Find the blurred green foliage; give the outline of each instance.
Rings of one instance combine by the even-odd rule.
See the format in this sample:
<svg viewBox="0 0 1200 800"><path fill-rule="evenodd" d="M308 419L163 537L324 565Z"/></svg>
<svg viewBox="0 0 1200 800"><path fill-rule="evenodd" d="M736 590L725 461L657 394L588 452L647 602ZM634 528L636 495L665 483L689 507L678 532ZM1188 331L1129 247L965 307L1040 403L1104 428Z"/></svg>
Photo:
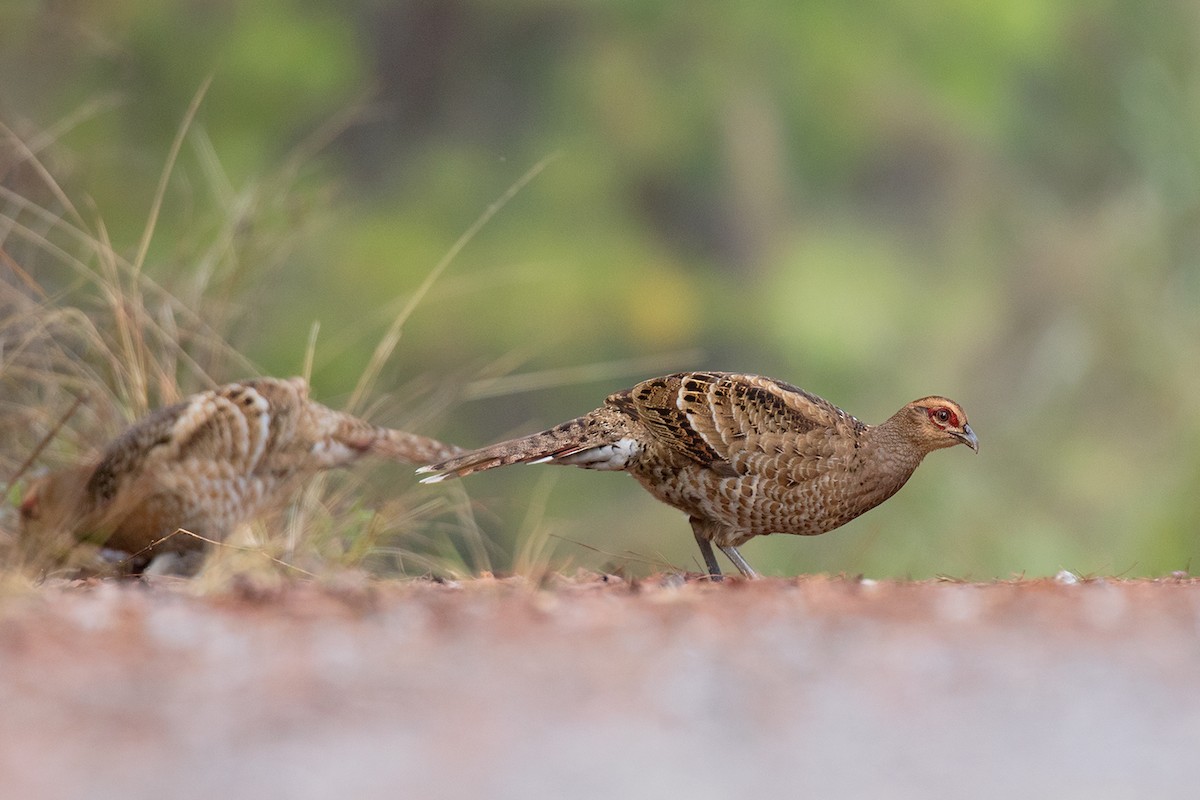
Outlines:
<svg viewBox="0 0 1200 800"><path fill-rule="evenodd" d="M184 297L198 270L227 275L229 338L267 374L297 373L312 323L320 321L314 378L318 398L348 394L391 318L460 235L535 162L554 158L464 249L406 324L384 384L400 386L420 375L457 393L434 432L471 446L563 421L649 374L698 367L769 374L805 386L874 423L918 395L943 392L964 404L983 443L978 458L963 449L935 454L895 500L828 537L758 539L745 553L764 572L846 571L879 575L990 577L1058 571L1144 576L1192 567L1200 545L1200 61L1200 6L1183 2L1035 0L715 4L533 0L165 0L155 5L124 0L15 1L0 8L0 121L32 143L71 197L83 198L122 252L135 251L170 144L196 91L212 79L172 177L146 269ZM504 569L530 519L559 536L557 556L589 565L622 562L586 549L696 564L687 522L623 477L559 470L541 509L538 473L521 469L473 478L467 486ZM492 396L483 378L592 364L594 379ZM25 253L24 267L53 285L53 266ZM663 355L622 375L619 361Z"/></svg>

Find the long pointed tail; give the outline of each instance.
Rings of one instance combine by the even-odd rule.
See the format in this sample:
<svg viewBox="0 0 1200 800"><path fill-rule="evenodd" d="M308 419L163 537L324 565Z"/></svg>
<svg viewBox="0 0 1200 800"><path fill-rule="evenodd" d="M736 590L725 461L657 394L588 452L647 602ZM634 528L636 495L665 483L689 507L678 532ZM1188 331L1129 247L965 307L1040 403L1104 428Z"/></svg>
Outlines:
<svg viewBox="0 0 1200 800"><path fill-rule="evenodd" d="M428 437L394 429L382 429L380 436L371 442L369 452L378 456L410 464L424 464L432 461L447 459L464 452L463 448Z"/></svg>
<svg viewBox="0 0 1200 800"><path fill-rule="evenodd" d="M446 459L463 452L462 448L425 436L401 430L376 426L352 415L321 408L318 424L323 428L317 435L312 455L323 462L324 468L347 466L366 454L408 464L424 464L435 460Z"/></svg>
<svg viewBox="0 0 1200 800"><path fill-rule="evenodd" d="M605 407L545 431L471 451L419 468L417 473L435 473L422 479L421 483L435 483L451 477L463 477L478 472L517 463L560 463L595 469L621 470L641 446L630 432L627 418L612 408Z"/></svg>

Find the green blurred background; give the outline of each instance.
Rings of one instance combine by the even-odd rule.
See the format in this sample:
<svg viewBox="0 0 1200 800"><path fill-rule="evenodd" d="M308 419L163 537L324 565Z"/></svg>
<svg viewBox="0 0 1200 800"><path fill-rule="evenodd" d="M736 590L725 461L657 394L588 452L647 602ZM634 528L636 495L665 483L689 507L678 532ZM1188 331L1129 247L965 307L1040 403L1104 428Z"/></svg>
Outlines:
<svg viewBox="0 0 1200 800"><path fill-rule="evenodd" d="M720 4L538 0L163 0L11 0L0 7L0 120L32 147L123 254L136 250L169 149L193 96L212 77L169 183L146 271L184 298L194 284L225 293L220 329L264 374L297 374L314 321L319 323L313 393L330 403L348 394L394 315L471 224L537 162L550 161L458 255L409 319L379 387L405 386L432 406L421 428L469 446L541 428L594 408L608 393L653 375L692 367L769 374L819 393L868 422L880 422L911 398L939 392L963 403L983 444L977 457L964 448L934 454L897 498L829 536L759 538L743 552L764 573L834 572L979 578L1051 574L1064 567L1084 574L1156 575L1193 566L1200 513L1200 6L1186 2L1024 0L987 4L942 0ZM688 523L624 476L524 467L475 477L466 485L502 570L527 536L551 533L556 560L589 566L620 564L622 554L698 566ZM53 285L55 264L25 253L23 266ZM0 175L20 192L18 171Z"/></svg>

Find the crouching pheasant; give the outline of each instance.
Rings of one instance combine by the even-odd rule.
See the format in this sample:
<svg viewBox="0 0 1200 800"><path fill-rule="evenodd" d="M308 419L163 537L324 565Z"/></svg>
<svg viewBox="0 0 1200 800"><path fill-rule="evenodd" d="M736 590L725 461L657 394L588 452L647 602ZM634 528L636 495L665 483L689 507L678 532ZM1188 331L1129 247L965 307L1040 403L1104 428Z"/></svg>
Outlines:
<svg viewBox="0 0 1200 800"><path fill-rule="evenodd" d="M867 425L821 398L789 384L761 376L696 371L652 379L608 397L603 407L546 431L461 454L418 469L429 483L514 463L553 463L629 472L656 498L687 513L710 575L717 578L722 574L711 545L716 544L747 578L758 576L736 549L752 537L774 533L813 535L831 531L885 501L901 488L929 452L962 443L978 451L978 441L960 405L936 395L911 402L880 425Z"/></svg>
<svg viewBox="0 0 1200 800"><path fill-rule="evenodd" d="M130 571L137 571L158 554L202 554L205 542L193 536L171 535L180 529L219 541L238 525L284 499L301 481L324 469L348 466L367 454L413 464L450 457L461 449L422 436L376 426L310 400L305 380L264 378L235 383L191 396L179 403L159 410L138 421L107 446L98 461L48 474L31 484L20 507L23 539L31 543L64 533L71 541L84 540L133 555Z"/></svg>

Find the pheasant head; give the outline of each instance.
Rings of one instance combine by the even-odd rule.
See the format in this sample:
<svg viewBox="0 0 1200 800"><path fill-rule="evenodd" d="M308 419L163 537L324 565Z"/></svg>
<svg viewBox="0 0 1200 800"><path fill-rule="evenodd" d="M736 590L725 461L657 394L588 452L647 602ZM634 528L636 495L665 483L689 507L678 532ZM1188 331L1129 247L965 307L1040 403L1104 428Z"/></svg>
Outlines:
<svg viewBox="0 0 1200 800"><path fill-rule="evenodd" d="M26 490L20 509L23 533L27 536L50 530L69 529L79 522L85 511L86 487L94 469L94 464L69 468L47 474L36 480Z"/></svg>
<svg viewBox="0 0 1200 800"><path fill-rule="evenodd" d="M77 528L83 523L91 507L86 488L95 466L91 464L64 469L49 473L32 482L26 490L20 506L20 537L26 554L38 552L66 553L76 541Z"/></svg>
<svg viewBox="0 0 1200 800"><path fill-rule="evenodd" d="M976 435L969 424L965 411L954 401L938 396L929 396L909 403L880 427L890 429L889 432L923 455L936 450L963 443L978 453L979 445Z"/></svg>

